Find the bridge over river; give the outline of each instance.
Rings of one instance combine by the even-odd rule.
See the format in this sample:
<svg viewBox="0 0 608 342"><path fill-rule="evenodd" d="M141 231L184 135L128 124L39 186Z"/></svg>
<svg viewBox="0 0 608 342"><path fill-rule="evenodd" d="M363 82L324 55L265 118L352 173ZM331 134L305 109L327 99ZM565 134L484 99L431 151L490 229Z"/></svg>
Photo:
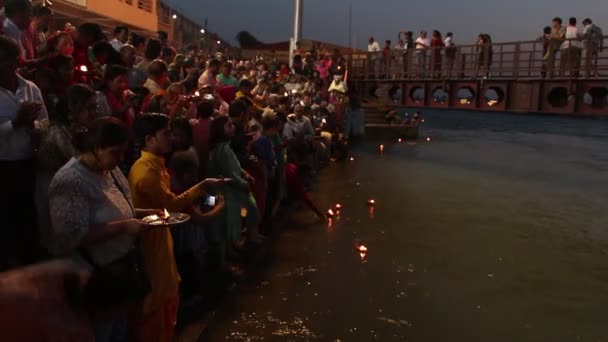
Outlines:
<svg viewBox="0 0 608 342"><path fill-rule="evenodd" d="M521 41L514 42L429 48L422 51L392 50L388 53L361 53L348 56L348 82L365 98L378 97L380 104L410 107L520 112L608 116L608 49L595 49L586 41L571 41L568 49L557 48L554 54L547 54L542 41ZM608 36L603 36L604 46L608 46ZM554 42L554 47L559 47L561 42Z"/></svg>

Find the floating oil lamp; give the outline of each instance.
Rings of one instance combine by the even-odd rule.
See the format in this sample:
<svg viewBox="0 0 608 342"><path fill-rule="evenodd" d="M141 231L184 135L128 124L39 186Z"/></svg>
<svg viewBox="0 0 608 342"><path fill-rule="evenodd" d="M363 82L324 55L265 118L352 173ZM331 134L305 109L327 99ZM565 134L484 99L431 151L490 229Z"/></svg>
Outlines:
<svg viewBox="0 0 608 342"><path fill-rule="evenodd" d="M381 153L382 152L384 151L384 145L380 145L379 148Z"/></svg>
<svg viewBox="0 0 608 342"><path fill-rule="evenodd" d="M342 208L342 205L339 203L337 203L335 207L338 211L339 210Z"/></svg>
<svg viewBox="0 0 608 342"><path fill-rule="evenodd" d="M368 249L366 246L362 245L357 245L355 248L361 253L367 253Z"/></svg>
<svg viewBox="0 0 608 342"><path fill-rule="evenodd" d="M402 138L399 138L398 141L400 143L403 141Z"/></svg>
<svg viewBox="0 0 608 342"><path fill-rule="evenodd" d="M374 199L371 199L367 201L368 205L369 206L375 206L376 202Z"/></svg>
<svg viewBox="0 0 608 342"><path fill-rule="evenodd" d="M427 137L426 140L427 142L431 142L432 140L432 138L431 137Z"/></svg>
<svg viewBox="0 0 608 342"><path fill-rule="evenodd" d="M334 218L335 214L333 210L331 209L329 209L327 213L328 217L332 218L333 216Z"/></svg>
<svg viewBox="0 0 608 342"><path fill-rule="evenodd" d="M355 160L355 158L354 157L350 157L350 160L351 162Z"/></svg>
<svg viewBox="0 0 608 342"><path fill-rule="evenodd" d="M355 246L355 250L357 251L362 262L366 262L367 255L368 249L366 246L359 244Z"/></svg>
<svg viewBox="0 0 608 342"><path fill-rule="evenodd" d="M81 65L80 67L80 71L84 72L88 72L88 69L86 65Z"/></svg>

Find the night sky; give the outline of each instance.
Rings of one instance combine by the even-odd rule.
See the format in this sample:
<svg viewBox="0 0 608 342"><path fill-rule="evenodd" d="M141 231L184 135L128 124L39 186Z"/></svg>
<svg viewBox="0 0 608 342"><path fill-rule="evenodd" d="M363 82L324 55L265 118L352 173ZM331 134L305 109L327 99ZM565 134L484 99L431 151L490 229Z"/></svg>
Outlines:
<svg viewBox="0 0 608 342"><path fill-rule="evenodd" d="M366 47L367 38L372 34L379 42L388 39L395 41L399 31L404 29L413 31L438 29L444 34L451 30L455 35L454 42L465 44L474 43L477 33L490 33L494 41L534 40L554 16L560 16L567 22L567 17L576 16L580 22L588 16L608 33L608 0L579 0L574 3L569 0L433 0L422 1L400 0L304 0L304 17L303 38L322 40L347 46L349 39L348 28L349 4L353 5L353 34L360 48ZM164 0L188 12L190 17L201 22L207 17L209 30L218 33L225 39L235 43L236 32L247 29L264 42L285 41L292 35L293 0Z"/></svg>

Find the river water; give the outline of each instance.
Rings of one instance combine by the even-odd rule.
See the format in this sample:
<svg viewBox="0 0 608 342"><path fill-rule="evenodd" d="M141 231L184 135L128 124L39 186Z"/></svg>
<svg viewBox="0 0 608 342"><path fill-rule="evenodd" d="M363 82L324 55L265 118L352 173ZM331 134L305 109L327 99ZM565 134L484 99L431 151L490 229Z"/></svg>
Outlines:
<svg viewBox="0 0 608 342"><path fill-rule="evenodd" d="M368 141L352 150L354 161L332 165L320 175L315 197L320 206L326 210L339 202L344 207L330 224L315 224L314 217L303 208L289 219L268 263L260 275L237 292L218 313L202 340L228 341L608 341L608 202L608 120L442 111L424 113L423 137L432 136L431 142ZM356 250L361 244L368 248L366 255ZM372 209L366 203L373 198L377 203ZM378 144L386 145L381 154Z"/></svg>

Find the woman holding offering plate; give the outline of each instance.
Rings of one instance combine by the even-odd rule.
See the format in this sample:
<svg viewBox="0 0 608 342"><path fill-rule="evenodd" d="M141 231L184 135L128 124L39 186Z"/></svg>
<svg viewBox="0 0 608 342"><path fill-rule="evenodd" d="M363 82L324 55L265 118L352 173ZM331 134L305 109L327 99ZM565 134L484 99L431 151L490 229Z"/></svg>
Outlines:
<svg viewBox="0 0 608 342"><path fill-rule="evenodd" d="M127 181L117 167L127 148L129 133L127 128L120 120L113 118L102 118L94 121L87 129L83 129L75 134L75 146L79 153L78 157L71 158L54 176L49 187L49 205L52 228L49 235L49 250L56 256L77 256L80 261L87 261L91 270L96 270L121 260L133 250L135 237L144 229L145 224L137 218L152 214L157 211L134 209ZM116 309L109 313L93 313L92 322L96 341L105 341L126 340L127 309ZM117 298L120 294L106 294Z"/></svg>
<svg viewBox="0 0 608 342"><path fill-rule="evenodd" d="M141 236L140 245L151 285L151 292L135 309L131 318L131 332L130 341L172 341L177 317L179 294L179 279L173 248L173 241L168 227L159 226L151 229ZM169 190L171 183L164 156L172 151L172 136L169 126L169 118L166 114L143 114L134 124L135 139L143 148L141 156L134 164L129 174L129 182L134 204L138 206L167 209L170 213L182 211L203 195L204 188L221 184L224 180L208 179L192 187L178 196Z"/></svg>

